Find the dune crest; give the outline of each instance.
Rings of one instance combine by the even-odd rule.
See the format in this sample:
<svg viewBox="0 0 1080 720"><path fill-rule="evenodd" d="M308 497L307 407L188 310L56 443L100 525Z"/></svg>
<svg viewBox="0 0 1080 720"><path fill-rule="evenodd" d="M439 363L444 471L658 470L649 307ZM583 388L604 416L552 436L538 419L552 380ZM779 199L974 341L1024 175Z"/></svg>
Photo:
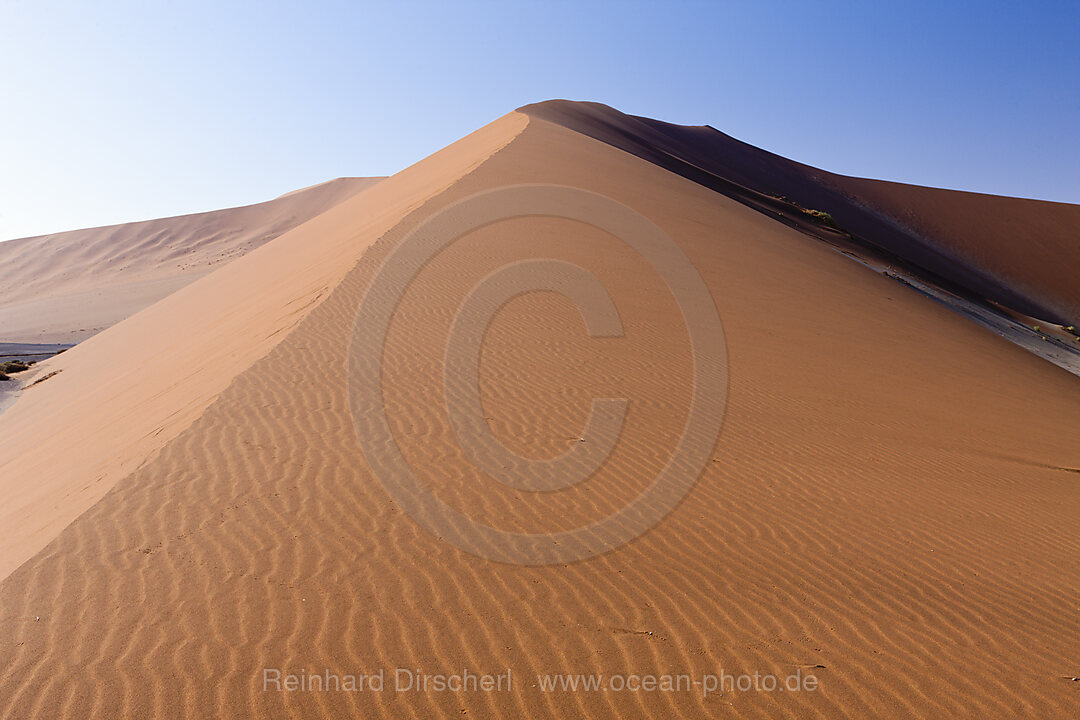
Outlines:
<svg viewBox="0 0 1080 720"><path fill-rule="evenodd" d="M237 374L267 352L325 298L376 237L400 220L400 216L475 167L525 125L520 115L493 123L404 171L369 188L241 258L200 279L72 349L38 366L39 377L49 374L49 379L24 391L22 398L0 416L0 493L6 498L0 513L0 578L8 574L199 415ZM312 356L313 367L322 361Z"/></svg>
<svg viewBox="0 0 1080 720"><path fill-rule="evenodd" d="M1080 285L1073 272L1080 258L1077 230L1080 225L1080 205L972 193L843 176L796 162L735 139L709 126L682 126L625 114L599 103L554 100L522 107L521 112L554 122L627 151L788 223L807 228L806 217L791 217L791 201L806 209L827 212L840 228L980 298L991 300L1024 314L1065 325L1080 323Z"/></svg>

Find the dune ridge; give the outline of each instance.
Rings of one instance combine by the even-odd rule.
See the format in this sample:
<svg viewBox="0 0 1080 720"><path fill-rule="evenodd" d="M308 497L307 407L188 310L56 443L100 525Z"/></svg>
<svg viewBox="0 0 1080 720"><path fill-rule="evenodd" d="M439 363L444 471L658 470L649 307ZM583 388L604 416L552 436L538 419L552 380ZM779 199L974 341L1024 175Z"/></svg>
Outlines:
<svg viewBox="0 0 1080 720"><path fill-rule="evenodd" d="M35 367L45 381L26 389L19 401L0 415L0 491L6 499L0 511L0 577L4 577L198 416L235 376L276 344L333 289L373 238L430 194L436 193L507 140L523 121L512 118L488 126L348 200L62 354Z"/></svg>
<svg viewBox="0 0 1080 720"><path fill-rule="evenodd" d="M341 178L292 192L263 203L215 211L45 235L0 242L0 342L77 343L148 306L222 265L243 255L342 202L378 182L382 178Z"/></svg>
<svg viewBox="0 0 1080 720"><path fill-rule="evenodd" d="M978 298L990 300L1035 318L1066 325L1080 322L1080 286L1072 272L1080 258L1076 235L1080 222L1080 205L971 193L839 175L784 158L731 137L709 126L682 126L625 114L600 103L554 100L522 107L520 111L567 127L624 150L713 189L793 226L821 233L823 228L798 212L798 207L829 213L842 230Z"/></svg>
<svg viewBox="0 0 1080 720"><path fill-rule="evenodd" d="M1067 717L1075 706L1074 673L1080 461L1071 432L1080 419L1080 388L1073 377L757 211L631 154L543 119L514 113L485 129L454 156L454 173L427 161L406 171L425 193L396 176L322 217L160 303L180 312L247 273L295 257L295 245L329 235L326 263L298 269L323 293L275 342L216 372L230 379L107 493L1 583L0 716L207 717L258 713L270 716L693 717ZM407 231L442 206L494 186L545 182L585 188L628 204L662 227L698 267L722 314L730 357L729 409L714 459L681 506L651 532L612 553L568 566L526 567L489 562L461 552L423 531L391 502L360 451L347 402L346 362L354 313L381 262ZM525 217L472 232L430 265L402 306L385 349L384 394L397 441L433 490L454 506L513 530L576 525L625 504L667 455L685 409L688 356L682 325L658 277L614 237L575 222ZM458 299L490 269L523 257L558 257L581 264L603 281L624 318L625 338L589 339L571 305L547 294L518 298L493 321L484 350L482 393L493 431L507 445L534 458L558 454L584 419L590 398L614 393L632 398L628 424L610 464L574 492L525 497L478 474L456 444L440 400L442 345ZM258 685L262 668L367 670L396 667L510 669L521 682L512 693L266 693ZM716 672L816 672L821 688L814 693L542 693L534 685L536 672ZM129 340L150 309L69 352L72 371L110 338ZM56 671L77 657L79 672Z"/></svg>

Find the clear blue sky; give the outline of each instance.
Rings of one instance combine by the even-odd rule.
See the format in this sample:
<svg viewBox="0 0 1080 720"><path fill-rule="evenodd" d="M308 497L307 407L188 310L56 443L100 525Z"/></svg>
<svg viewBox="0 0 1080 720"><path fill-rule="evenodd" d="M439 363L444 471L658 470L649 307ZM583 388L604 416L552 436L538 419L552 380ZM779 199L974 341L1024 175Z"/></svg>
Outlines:
<svg viewBox="0 0 1080 720"><path fill-rule="evenodd" d="M915 183L1080 203L1080 8L1070 2L735 2L638 4L633 2L420 4L321 2L0 0L0 239L258 202L302 186L345 175L391 174L522 104L558 97L601 101L627 112L688 124L708 124L760 147L837 172Z"/></svg>

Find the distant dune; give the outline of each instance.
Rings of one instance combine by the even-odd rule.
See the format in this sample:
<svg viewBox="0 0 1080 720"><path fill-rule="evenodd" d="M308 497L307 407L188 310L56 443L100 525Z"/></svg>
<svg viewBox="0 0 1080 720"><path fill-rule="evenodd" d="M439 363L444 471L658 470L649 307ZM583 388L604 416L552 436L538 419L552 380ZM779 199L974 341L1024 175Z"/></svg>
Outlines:
<svg viewBox="0 0 1080 720"><path fill-rule="evenodd" d="M222 265L243 255L376 183L379 178L342 178L284 195L268 202L222 210L0 242L0 342L75 343L105 329Z"/></svg>
<svg viewBox="0 0 1080 720"><path fill-rule="evenodd" d="M842 227L987 297L1066 318L1075 298L1051 268L1011 261L1017 249L986 220L987 246L972 250L966 213L988 202L999 213L1017 207L1016 230L1044 215L1053 239L1067 236L1075 208L920 190L838 179L741 146L710 128L677 128L595 107L556 102L510 113L410 168L370 186L32 370L36 380L0 420L0 718L431 717L1066 718L1075 713L1080 535L1080 380L810 235L834 232L790 203L829 212ZM711 305L681 309L657 269L686 255L723 320L727 362L724 426L702 473L670 515L635 540L590 560L536 567L477 558L421 527L376 471L396 447L433 497L487 526L529 534L565 531L612 517L647 490L684 435L695 363L685 318ZM445 407L446 340L463 300L494 271L520 261L549 259L577 265L599 280L618 312L624 334L593 338L568 298L537 292L507 301L485 330L479 386L486 425L503 445L526 457L545 460L579 446L593 398L627 398L626 422L609 459L582 483L558 492L533 492L495 482L465 453ZM675 242L648 261L611 233L579 221L528 214L473 229L429 262L392 255L409 232L436 213L482 191L533 183L570 186L602 195L646 217ZM720 674L815 675L815 691L543 692L537 674ZM396 309L384 343L353 333L358 309L384 272L414 263L417 275ZM266 668L313 673L388 673L384 692L279 692L262 687ZM398 667L434 673L513 671L510 692L393 692ZM350 412L351 356L378 360L380 392L363 399L384 408L393 439L381 438L376 416Z"/></svg>

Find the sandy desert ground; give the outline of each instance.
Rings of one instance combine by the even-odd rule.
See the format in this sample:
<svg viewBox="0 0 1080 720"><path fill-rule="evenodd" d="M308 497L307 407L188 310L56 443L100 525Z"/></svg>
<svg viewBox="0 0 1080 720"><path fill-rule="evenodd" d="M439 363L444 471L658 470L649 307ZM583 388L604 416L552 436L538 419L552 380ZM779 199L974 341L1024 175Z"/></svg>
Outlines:
<svg viewBox="0 0 1080 720"><path fill-rule="evenodd" d="M1077 207L816 176L808 169L772 187L711 147L736 142L708 128L674 129L593 105L551 103L512 112L434 155L345 199L43 364L0 423L0 718L407 717L1068 718L1079 705L1080 380L826 242L835 232L798 209L827 210L856 240L910 212L875 249L927 269L927 276L1059 324L1075 318L1076 292L1040 254L1076 253ZM533 492L494 481L462 448L443 393L447 337L456 331L458 309L501 267L553 259L585 269L606 289L622 323L622 335L594 338L571 300L550 292L519 295L502 304L483 335L479 387L486 425L503 446L528 459L551 459L595 440L585 431L593 398L628 398L625 420L610 455L586 481L557 492ZM475 522L513 533L564 533L620 514L672 460L686 428L700 362L686 319L712 307L682 308L657 268L686 255L723 323L724 368L703 381L726 400L722 430L684 498L655 526L605 553L573 562L531 566L470 553L424 528L434 517L432 497ZM473 228L427 262L397 252L428 219L479 193L520 184L559 184L602 195L646 217L676 245L648 259L610 232L573 219L525 214ZM704 678L716 673L815 677L814 689L544 690L542 677L560 673ZM416 265L382 343L354 333L358 310L375 301L390 266ZM395 691L397 668L424 673L510 673L512 687L489 691ZM335 692L266 688L266 673L385 675L385 688ZM411 506L390 491L393 453L402 456L428 493ZM1034 221L1045 244L1020 247L967 222L970 211L1024 233ZM374 414L353 412L354 392L376 384L390 439Z"/></svg>

